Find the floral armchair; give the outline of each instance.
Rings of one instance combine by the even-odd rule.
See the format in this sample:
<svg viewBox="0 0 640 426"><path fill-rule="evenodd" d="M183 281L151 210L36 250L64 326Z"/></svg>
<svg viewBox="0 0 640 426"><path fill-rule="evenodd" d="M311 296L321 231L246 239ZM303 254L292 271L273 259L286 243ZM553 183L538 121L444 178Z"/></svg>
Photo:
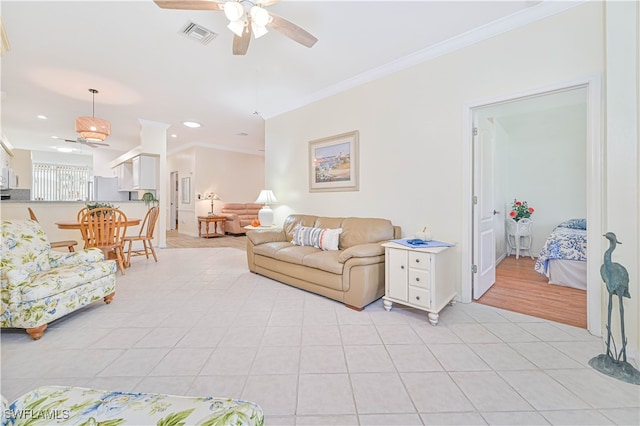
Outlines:
<svg viewBox="0 0 640 426"><path fill-rule="evenodd" d="M48 239L38 222L30 220L3 220L1 230L2 241L0 247L0 285L1 289L0 328L25 328L27 332L34 340L39 339L50 322L102 298L109 304L115 295L116 263L112 260L104 260L103 252L99 249L94 248L68 253L52 250Z"/></svg>

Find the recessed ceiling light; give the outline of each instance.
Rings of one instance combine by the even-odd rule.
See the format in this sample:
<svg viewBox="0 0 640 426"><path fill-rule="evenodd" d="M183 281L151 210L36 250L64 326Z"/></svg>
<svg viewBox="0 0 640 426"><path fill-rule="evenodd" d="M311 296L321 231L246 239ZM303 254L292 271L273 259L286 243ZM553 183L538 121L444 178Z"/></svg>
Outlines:
<svg viewBox="0 0 640 426"><path fill-rule="evenodd" d="M72 148L56 147L57 151L65 153L69 153L73 152L73 150Z"/></svg>
<svg viewBox="0 0 640 426"><path fill-rule="evenodd" d="M201 127L201 124L193 121L184 121L182 124L185 126L192 128L197 128Z"/></svg>
<svg viewBox="0 0 640 426"><path fill-rule="evenodd" d="M176 138L177 136L177 134L172 134L170 135L172 138Z"/></svg>
<svg viewBox="0 0 640 426"><path fill-rule="evenodd" d="M49 118L44 115L38 115L37 118L40 119L45 120Z"/></svg>

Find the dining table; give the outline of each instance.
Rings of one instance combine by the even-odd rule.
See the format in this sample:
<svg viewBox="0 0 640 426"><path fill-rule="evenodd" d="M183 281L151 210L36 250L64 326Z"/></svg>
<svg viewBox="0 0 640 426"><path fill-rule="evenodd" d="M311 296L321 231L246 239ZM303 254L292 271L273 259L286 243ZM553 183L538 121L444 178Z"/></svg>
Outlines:
<svg viewBox="0 0 640 426"><path fill-rule="evenodd" d="M66 230L80 230L81 226L80 222L76 218L76 220L56 222L55 223L59 229ZM138 218L127 218L126 223L127 227L139 225L142 219ZM130 267L125 258L124 267L126 268ZM86 241L85 243L85 249L86 247Z"/></svg>
<svg viewBox="0 0 640 426"><path fill-rule="evenodd" d="M77 220L70 220L72 221L67 221L55 222L55 223L59 229L68 230L80 230L80 222ZM135 226L140 224L141 220L140 218L127 218L127 227L131 226Z"/></svg>

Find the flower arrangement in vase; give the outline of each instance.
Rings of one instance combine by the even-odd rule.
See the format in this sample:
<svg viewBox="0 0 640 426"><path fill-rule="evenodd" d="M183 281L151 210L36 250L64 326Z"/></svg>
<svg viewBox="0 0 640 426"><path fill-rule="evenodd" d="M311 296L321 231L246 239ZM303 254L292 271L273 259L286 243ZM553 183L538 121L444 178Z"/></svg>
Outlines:
<svg viewBox="0 0 640 426"><path fill-rule="evenodd" d="M515 198L512 207L511 211L509 214L512 219L517 222L525 218L529 218L535 210L533 207L529 207L527 201L520 201Z"/></svg>

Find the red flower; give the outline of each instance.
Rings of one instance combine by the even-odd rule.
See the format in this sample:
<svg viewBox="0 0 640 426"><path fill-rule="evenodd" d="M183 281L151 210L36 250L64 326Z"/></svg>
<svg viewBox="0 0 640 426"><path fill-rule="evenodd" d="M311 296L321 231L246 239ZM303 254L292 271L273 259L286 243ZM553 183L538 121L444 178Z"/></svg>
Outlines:
<svg viewBox="0 0 640 426"><path fill-rule="evenodd" d="M521 201L514 199L511 212L509 214L512 219L517 222L525 218L529 218L535 210L528 205L527 201Z"/></svg>

